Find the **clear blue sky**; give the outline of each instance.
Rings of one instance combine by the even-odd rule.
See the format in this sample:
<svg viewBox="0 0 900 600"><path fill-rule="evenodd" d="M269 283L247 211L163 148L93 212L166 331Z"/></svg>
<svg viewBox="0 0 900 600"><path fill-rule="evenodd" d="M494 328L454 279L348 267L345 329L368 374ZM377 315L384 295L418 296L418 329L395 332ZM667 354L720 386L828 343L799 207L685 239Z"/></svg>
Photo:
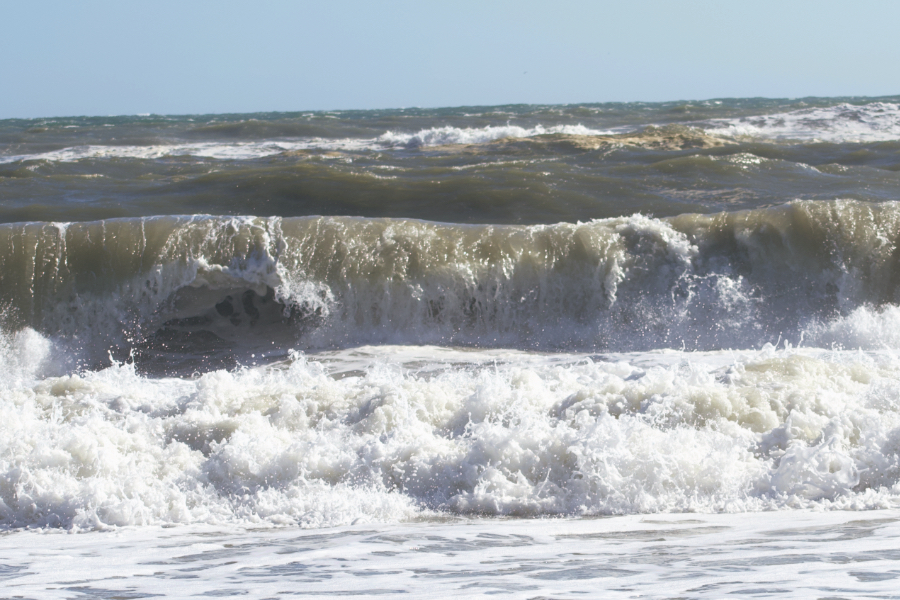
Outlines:
<svg viewBox="0 0 900 600"><path fill-rule="evenodd" d="M316 2L279 0L234 1L158 0L151 2L0 0L0 118L153 113L172 114L367 108L694 99L718 97L781 97L900 94L900 2L893 0L819 1L637 0L615 2L508 0L401 1L323 0Z"/></svg>

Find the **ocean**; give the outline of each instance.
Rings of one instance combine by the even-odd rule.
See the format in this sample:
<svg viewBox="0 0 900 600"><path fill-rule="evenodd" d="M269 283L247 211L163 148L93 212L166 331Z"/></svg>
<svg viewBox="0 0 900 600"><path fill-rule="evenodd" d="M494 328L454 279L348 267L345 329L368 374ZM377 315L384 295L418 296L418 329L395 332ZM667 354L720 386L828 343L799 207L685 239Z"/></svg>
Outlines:
<svg viewBox="0 0 900 600"><path fill-rule="evenodd" d="M0 121L0 583L9 598L280 597L407 596L411 597L614 598L898 598L900 534L900 97L879 98L727 99L706 101L172 116L74 117Z"/></svg>

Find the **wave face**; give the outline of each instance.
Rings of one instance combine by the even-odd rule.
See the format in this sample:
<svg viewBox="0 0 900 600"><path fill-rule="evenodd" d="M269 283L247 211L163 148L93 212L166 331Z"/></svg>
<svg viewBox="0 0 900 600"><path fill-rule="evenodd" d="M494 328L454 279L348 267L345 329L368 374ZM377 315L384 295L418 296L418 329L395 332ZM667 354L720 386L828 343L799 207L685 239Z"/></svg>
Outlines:
<svg viewBox="0 0 900 600"><path fill-rule="evenodd" d="M563 351L640 351L664 348L702 350L756 347L782 339L879 348L893 338L842 336L840 323L860 310L882 311L900 301L900 205L836 201L829 203L797 202L778 208L714 215L686 215L664 220L638 216L547 226L466 226L417 221L319 217L290 219L268 218L167 217L66 224L36 223L0 227L2 301L19 323L68 341L91 362L112 355L170 352L222 357L227 362L247 353L327 349L366 344L433 344Z"/></svg>

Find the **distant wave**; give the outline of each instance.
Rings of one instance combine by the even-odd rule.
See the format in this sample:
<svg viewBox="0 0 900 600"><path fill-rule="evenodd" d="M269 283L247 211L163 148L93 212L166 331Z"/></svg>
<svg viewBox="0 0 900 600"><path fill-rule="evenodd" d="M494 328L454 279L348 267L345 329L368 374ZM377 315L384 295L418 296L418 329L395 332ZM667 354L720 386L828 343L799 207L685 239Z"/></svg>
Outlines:
<svg viewBox="0 0 900 600"><path fill-rule="evenodd" d="M106 145L89 145L77 146L36 154L0 157L0 164L22 161L42 160L56 162L71 162L86 159L128 158L135 159L157 159L166 157L187 156L225 160L250 160L294 151L313 150L358 151L371 149L380 145L371 140L349 138L333 140L315 138L297 141L231 142L227 143L215 142L149 145L145 146L129 145L118 146Z"/></svg>
<svg viewBox="0 0 900 600"><path fill-rule="evenodd" d="M146 145L81 145L40 153L0 157L0 164L22 161L42 160L57 162L70 162L86 159L128 158L137 159L157 159L166 157L189 156L222 160L249 160L291 152L308 150L341 151L351 152L395 148L410 148L456 144L480 144L503 138L520 138L559 133L577 135L599 135L612 133L608 131L595 130L579 125L524 128L517 126L508 125L477 128L442 127L425 129L415 133L402 133L389 131L376 138L306 138L291 140L268 140L248 142L207 142Z"/></svg>
<svg viewBox="0 0 900 600"><path fill-rule="evenodd" d="M481 127L433 127L411 132L389 130L376 137L356 138L307 137L235 142L205 142L140 145L80 145L39 153L0 157L0 164L22 161L41 160L59 162L111 158L156 159L167 157L184 156L222 160L250 160L295 151L335 151L358 152L392 149L410 149L454 145L478 145L506 138L520 139L553 134L591 136L612 135L626 130L594 129L580 124L525 127L508 123ZM811 108L788 112L728 119L713 119L702 124L707 134L736 138L758 138L789 141L864 142L900 140L900 104L876 102L860 106L845 103L825 108Z"/></svg>
<svg viewBox="0 0 900 600"><path fill-rule="evenodd" d="M524 138L550 134L585 135L610 135L612 131L591 129L581 125L561 125L549 127L538 125L532 128L526 128L508 124L504 126L489 126L481 128L438 127L426 129L412 134L407 133L387 132L377 139L387 145L409 147L435 146L457 144L481 144L504 138Z"/></svg>
<svg viewBox="0 0 900 600"><path fill-rule="evenodd" d="M841 142L868 142L900 140L900 104L875 102L860 106L845 103L825 108L813 108L781 113L711 121L713 127L706 130L709 134L736 137L757 137L769 139L808 141Z"/></svg>

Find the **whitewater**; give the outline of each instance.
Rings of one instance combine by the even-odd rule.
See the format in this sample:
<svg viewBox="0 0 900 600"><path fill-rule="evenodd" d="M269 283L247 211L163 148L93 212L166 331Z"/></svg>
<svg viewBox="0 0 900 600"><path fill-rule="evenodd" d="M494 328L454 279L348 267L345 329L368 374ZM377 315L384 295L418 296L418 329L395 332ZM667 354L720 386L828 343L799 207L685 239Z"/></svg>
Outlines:
<svg viewBox="0 0 900 600"><path fill-rule="evenodd" d="M83 118L0 122L0 526L0 579L9 597L45 598L243 595L258 597L381 595L555 597L894 597L900 504L900 100L838 98L304 113Z"/></svg>

